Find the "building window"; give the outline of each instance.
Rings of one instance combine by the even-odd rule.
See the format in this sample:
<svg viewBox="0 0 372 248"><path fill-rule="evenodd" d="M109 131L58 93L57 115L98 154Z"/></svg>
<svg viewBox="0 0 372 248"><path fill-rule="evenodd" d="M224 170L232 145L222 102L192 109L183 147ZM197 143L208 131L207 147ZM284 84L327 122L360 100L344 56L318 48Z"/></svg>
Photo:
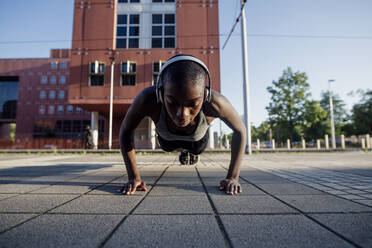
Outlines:
<svg viewBox="0 0 372 248"><path fill-rule="evenodd" d="M103 86L104 84L104 77L105 67L104 63L101 63L97 61L94 62L89 64L90 71L89 82L89 86Z"/></svg>
<svg viewBox="0 0 372 248"><path fill-rule="evenodd" d="M54 114L55 108L53 105L49 105L51 106L48 106L48 114L53 115Z"/></svg>
<svg viewBox="0 0 372 248"><path fill-rule="evenodd" d="M55 99L55 92L56 91L53 90L49 91L49 99Z"/></svg>
<svg viewBox="0 0 372 248"><path fill-rule="evenodd" d="M60 65L60 69L65 70L63 69L67 69L67 62L61 62Z"/></svg>
<svg viewBox="0 0 372 248"><path fill-rule="evenodd" d="M157 79L159 73L161 68L165 62L161 61L156 61L158 62L153 62L153 80L152 84L154 85L156 83Z"/></svg>
<svg viewBox="0 0 372 248"><path fill-rule="evenodd" d="M136 83L136 63L134 62L129 61L125 62L122 62L121 65L121 86L134 86Z"/></svg>
<svg viewBox="0 0 372 248"><path fill-rule="evenodd" d="M39 113L40 115L44 115L45 113L46 108L45 107L44 105L40 105L39 108Z"/></svg>
<svg viewBox="0 0 372 248"><path fill-rule="evenodd" d="M83 112L82 108L78 107L77 106L76 111L77 114L81 114Z"/></svg>
<svg viewBox="0 0 372 248"><path fill-rule="evenodd" d="M139 44L140 22L140 15L136 14L132 14L128 15L124 14L122 15L118 15L117 18L117 32L116 47L124 49L129 48L139 48Z"/></svg>
<svg viewBox="0 0 372 248"><path fill-rule="evenodd" d="M118 0L118 3L140 3L140 0Z"/></svg>
<svg viewBox="0 0 372 248"><path fill-rule="evenodd" d="M50 84L56 84L56 76L51 76L50 80Z"/></svg>
<svg viewBox="0 0 372 248"><path fill-rule="evenodd" d="M40 90L40 99L45 99L46 97L46 91L42 90L41 92Z"/></svg>
<svg viewBox="0 0 372 248"><path fill-rule="evenodd" d="M57 109L58 114L63 114L64 112L64 106L60 105L59 105Z"/></svg>
<svg viewBox="0 0 372 248"><path fill-rule="evenodd" d="M65 91L64 90L60 90L58 93L58 98L60 99L64 99L65 95Z"/></svg>
<svg viewBox="0 0 372 248"><path fill-rule="evenodd" d="M175 2L175 0L152 0L153 3L156 3L161 2L159 3L164 2Z"/></svg>
<svg viewBox="0 0 372 248"><path fill-rule="evenodd" d="M44 76L41 77L41 84L47 84L48 77L44 75Z"/></svg>
<svg viewBox="0 0 372 248"><path fill-rule="evenodd" d="M65 84L66 80L66 77L64 76L60 76L59 79L59 84Z"/></svg>
<svg viewBox="0 0 372 248"><path fill-rule="evenodd" d="M68 114L72 114L73 112L73 106L72 105L68 105L67 108L67 112Z"/></svg>
<svg viewBox="0 0 372 248"><path fill-rule="evenodd" d="M153 14L152 17L152 48L175 48L175 15L173 14Z"/></svg>
<svg viewBox="0 0 372 248"><path fill-rule="evenodd" d="M54 61L56 62L51 62L51 68L52 70L56 70L58 67L58 62Z"/></svg>

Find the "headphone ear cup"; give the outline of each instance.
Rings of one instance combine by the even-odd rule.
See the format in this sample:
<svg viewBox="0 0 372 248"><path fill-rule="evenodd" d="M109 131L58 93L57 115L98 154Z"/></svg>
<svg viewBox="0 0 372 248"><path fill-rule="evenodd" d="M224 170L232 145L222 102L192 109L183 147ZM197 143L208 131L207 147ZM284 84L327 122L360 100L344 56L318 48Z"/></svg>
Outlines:
<svg viewBox="0 0 372 248"><path fill-rule="evenodd" d="M158 99L162 104L163 102L163 97L162 92L162 88L160 88L158 89L159 95L159 99Z"/></svg>
<svg viewBox="0 0 372 248"><path fill-rule="evenodd" d="M205 90L205 100L206 102L210 102L211 98L211 95L210 90L211 89L207 88Z"/></svg>

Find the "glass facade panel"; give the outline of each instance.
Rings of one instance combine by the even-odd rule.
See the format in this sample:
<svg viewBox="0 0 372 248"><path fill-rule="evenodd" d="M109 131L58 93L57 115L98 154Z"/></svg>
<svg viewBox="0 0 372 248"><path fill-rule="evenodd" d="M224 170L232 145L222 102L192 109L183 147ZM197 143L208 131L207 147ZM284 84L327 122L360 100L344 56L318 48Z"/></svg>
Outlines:
<svg viewBox="0 0 372 248"><path fill-rule="evenodd" d="M162 34L162 26L152 26L152 35L155 36L161 36Z"/></svg>
<svg viewBox="0 0 372 248"><path fill-rule="evenodd" d="M125 26L123 27L117 27L117 36L127 36L127 27Z"/></svg>
<svg viewBox="0 0 372 248"><path fill-rule="evenodd" d="M120 24L127 24L127 15L118 15L117 18L117 23Z"/></svg>
<svg viewBox="0 0 372 248"><path fill-rule="evenodd" d="M162 48L162 38L152 38L152 48Z"/></svg>
<svg viewBox="0 0 372 248"><path fill-rule="evenodd" d="M138 38L132 39L133 38L129 39L129 48L138 48L139 44L139 40Z"/></svg>
<svg viewBox="0 0 372 248"><path fill-rule="evenodd" d="M60 76L59 81L60 84L65 84L66 80L66 77L64 76Z"/></svg>
<svg viewBox="0 0 372 248"><path fill-rule="evenodd" d="M2 81L0 77L0 118L3 119L15 119L16 117L17 108L18 92L18 81Z"/></svg>
<svg viewBox="0 0 372 248"><path fill-rule="evenodd" d="M162 14L153 14L152 17L152 23L155 24L162 24Z"/></svg>

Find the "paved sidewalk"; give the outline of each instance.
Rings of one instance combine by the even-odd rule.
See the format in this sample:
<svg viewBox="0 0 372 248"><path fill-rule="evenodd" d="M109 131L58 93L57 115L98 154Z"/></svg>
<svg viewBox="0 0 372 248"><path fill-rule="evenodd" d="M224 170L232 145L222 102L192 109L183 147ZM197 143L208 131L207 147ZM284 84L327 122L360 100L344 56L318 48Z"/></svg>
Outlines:
<svg viewBox="0 0 372 248"><path fill-rule="evenodd" d="M372 153L349 152L342 153L266 154L245 156L241 172L242 195L229 196L218 190L218 182L225 177L229 163L229 154L204 154L197 166L179 166L177 154L142 156L137 158L142 178L148 185L148 191L129 196L119 195L116 190L127 180L121 156L81 155L27 155L0 155L0 247L372 247Z"/></svg>

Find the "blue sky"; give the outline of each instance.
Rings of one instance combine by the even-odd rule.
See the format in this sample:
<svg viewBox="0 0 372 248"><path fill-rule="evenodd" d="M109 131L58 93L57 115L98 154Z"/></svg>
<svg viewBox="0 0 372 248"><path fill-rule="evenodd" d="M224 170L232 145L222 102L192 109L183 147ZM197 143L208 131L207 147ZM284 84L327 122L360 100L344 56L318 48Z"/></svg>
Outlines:
<svg viewBox="0 0 372 248"><path fill-rule="evenodd" d="M270 96L267 92L266 87L279 78L283 70L290 66L294 71L306 72L309 78L310 90L314 99L320 99L320 92L328 89L328 78L337 80L332 86L333 91L341 97L350 109L353 103L359 101L358 97L351 97L346 94L352 90L372 88L372 0L248 0L246 8L247 18L251 118L252 122L257 125L268 118L265 108L269 103ZM13 0L1 5L0 12L0 29L2 33L0 40L0 58L48 57L50 48L70 48L72 35L73 0ZM240 24L238 24L230 40L225 49L221 51L221 86L222 92L232 103L240 114L243 114L242 80ZM221 49L239 11L240 0L219 0L220 22L220 44ZM20 42L10 43L7 41L36 41L24 43ZM219 121L214 125L219 131ZM223 126L224 132L229 132L227 128Z"/></svg>

